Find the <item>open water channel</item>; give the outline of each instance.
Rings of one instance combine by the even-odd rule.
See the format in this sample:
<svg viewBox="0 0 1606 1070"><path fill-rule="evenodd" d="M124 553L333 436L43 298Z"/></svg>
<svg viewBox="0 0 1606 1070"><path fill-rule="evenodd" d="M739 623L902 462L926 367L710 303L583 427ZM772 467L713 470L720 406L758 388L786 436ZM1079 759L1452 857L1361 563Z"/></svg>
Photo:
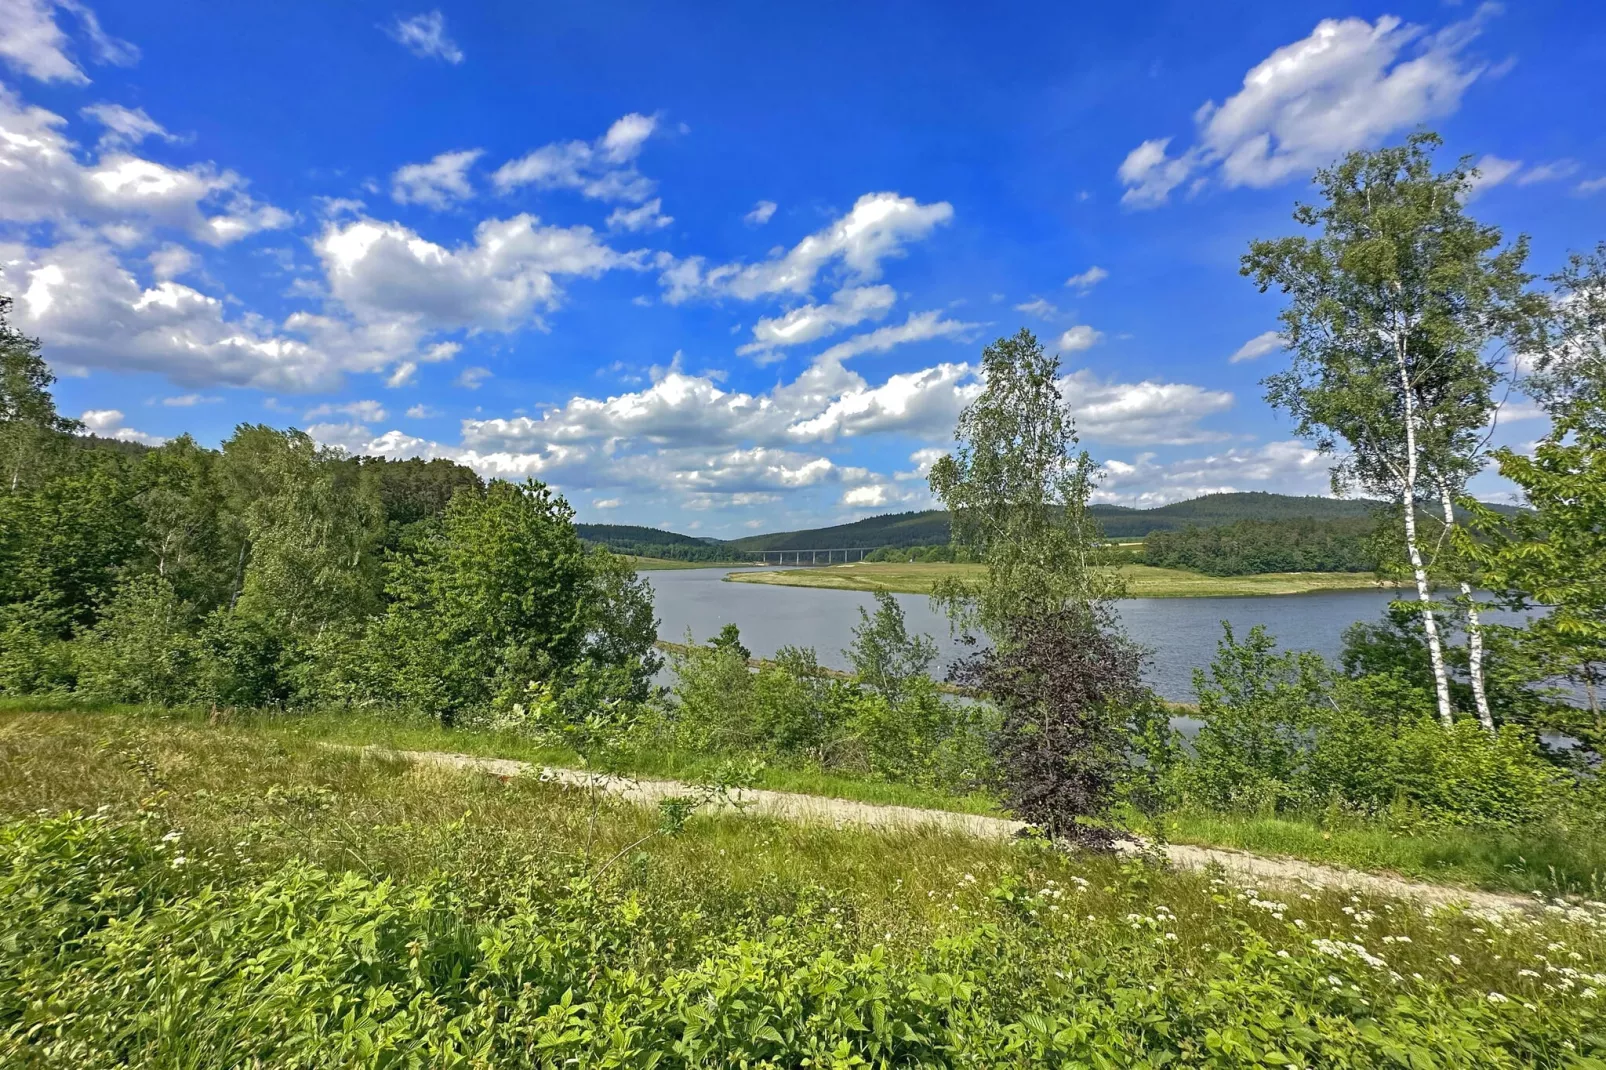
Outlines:
<svg viewBox="0 0 1606 1070"><path fill-rule="evenodd" d="M1264 624L1282 648L1312 650L1334 659L1342 647L1342 631L1357 621L1377 621L1394 594L1388 591L1368 590L1297 595L1207 598L1127 599L1118 604L1128 634L1153 652L1148 681L1164 699L1193 702L1192 671L1211 662L1226 620L1241 636L1256 624ZM680 642L688 635L703 642L730 621L738 625L745 645L758 657L768 657L783 645L814 647L825 665L849 668L842 651L850 642L860 607L875 609L872 593L726 582L729 567L645 572L654 588L660 638ZM899 594L911 631L923 631L935 637L945 663L959 651L945 617L933 612L926 596Z"/></svg>

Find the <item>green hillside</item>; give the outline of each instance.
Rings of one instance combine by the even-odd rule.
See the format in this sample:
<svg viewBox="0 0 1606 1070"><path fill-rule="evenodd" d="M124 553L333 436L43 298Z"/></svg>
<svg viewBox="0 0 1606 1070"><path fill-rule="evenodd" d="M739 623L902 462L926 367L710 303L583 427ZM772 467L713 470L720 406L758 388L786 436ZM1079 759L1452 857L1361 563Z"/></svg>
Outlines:
<svg viewBox="0 0 1606 1070"><path fill-rule="evenodd" d="M1380 503L1372 501L1293 496L1259 492L1213 494L1149 509L1104 504L1091 507L1111 538L1136 538L1155 531L1177 530L1190 526L1214 526L1244 519L1267 520L1292 519L1349 519L1367 517ZM731 541L728 545L741 550L814 549L833 547L904 547L947 543L949 536L947 513L939 510L882 515L847 524L807 530L751 536Z"/></svg>

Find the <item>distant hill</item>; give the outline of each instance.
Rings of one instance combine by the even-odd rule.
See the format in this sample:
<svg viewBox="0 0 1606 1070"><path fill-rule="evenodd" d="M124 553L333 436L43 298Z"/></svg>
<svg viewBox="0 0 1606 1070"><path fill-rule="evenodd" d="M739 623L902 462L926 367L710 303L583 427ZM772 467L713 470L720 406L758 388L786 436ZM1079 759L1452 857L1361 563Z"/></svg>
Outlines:
<svg viewBox="0 0 1606 1070"><path fill-rule="evenodd" d="M583 541L605 546L617 553L635 556L687 561L727 562L739 559L724 543L643 526L629 525L580 523L575 525L577 533Z"/></svg>
<svg viewBox="0 0 1606 1070"><path fill-rule="evenodd" d="M1320 520L1366 517L1383 503L1366 500L1344 500L1311 496L1301 497L1259 492L1213 494L1149 509L1103 504L1091 508L1111 538L1136 538L1154 531L1176 530L1189 526L1214 526L1244 519L1270 520L1299 518ZM946 543L949 539L948 513L938 510L881 515L847 524L807 530L751 536L731 541L728 545L739 550L818 549L833 547L919 546Z"/></svg>

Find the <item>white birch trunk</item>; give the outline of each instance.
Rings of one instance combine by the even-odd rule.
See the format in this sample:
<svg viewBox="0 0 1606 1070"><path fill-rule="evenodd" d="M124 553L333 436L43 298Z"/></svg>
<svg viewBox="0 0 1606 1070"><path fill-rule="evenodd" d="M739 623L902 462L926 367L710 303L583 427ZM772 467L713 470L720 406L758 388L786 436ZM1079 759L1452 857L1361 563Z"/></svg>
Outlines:
<svg viewBox="0 0 1606 1070"><path fill-rule="evenodd" d="M1403 399L1406 442L1406 460L1401 492L1407 550L1423 612L1424 631L1434 677L1438 710L1441 721L1447 729L1453 726L1453 711L1443 653L1426 570L1419 546L1416 519L1416 487L1419 476L1415 401L1405 356L1405 336L1403 331L1396 333L1394 341Z"/></svg>
<svg viewBox="0 0 1606 1070"><path fill-rule="evenodd" d="M1487 697L1483 669L1484 641L1479 611L1470 584L1462 580L1459 585L1466 608L1469 663L1469 675L1480 725L1487 731L1492 732L1496 730L1495 724ZM1446 530L1455 525L1453 500L1447 483L1441 479L1438 483Z"/></svg>

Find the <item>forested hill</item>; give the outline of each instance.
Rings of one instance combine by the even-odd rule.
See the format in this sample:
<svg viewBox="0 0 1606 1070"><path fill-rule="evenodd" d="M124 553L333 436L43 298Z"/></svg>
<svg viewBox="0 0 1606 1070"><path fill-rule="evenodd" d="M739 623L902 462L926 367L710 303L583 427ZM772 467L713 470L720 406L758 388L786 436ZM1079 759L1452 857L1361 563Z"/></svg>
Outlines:
<svg viewBox="0 0 1606 1070"><path fill-rule="evenodd" d="M1212 494L1147 510L1115 505L1096 505L1092 507L1110 538L1141 537L1151 532L1177 530L1190 526L1217 526L1240 520L1271 520L1294 519L1329 520L1367 518L1382 503L1366 500L1346 500L1309 496L1302 497L1259 492ZM948 514L944 511L932 510L878 516L847 524L800 531L751 536L731 541L728 545L738 550L812 549L834 547L922 546L946 543L949 538Z"/></svg>
<svg viewBox="0 0 1606 1070"><path fill-rule="evenodd" d="M639 556L691 561L728 562L737 557L724 544L717 541L680 534L660 529L634 525L577 523L575 527L580 537L587 542L602 545L617 553Z"/></svg>

